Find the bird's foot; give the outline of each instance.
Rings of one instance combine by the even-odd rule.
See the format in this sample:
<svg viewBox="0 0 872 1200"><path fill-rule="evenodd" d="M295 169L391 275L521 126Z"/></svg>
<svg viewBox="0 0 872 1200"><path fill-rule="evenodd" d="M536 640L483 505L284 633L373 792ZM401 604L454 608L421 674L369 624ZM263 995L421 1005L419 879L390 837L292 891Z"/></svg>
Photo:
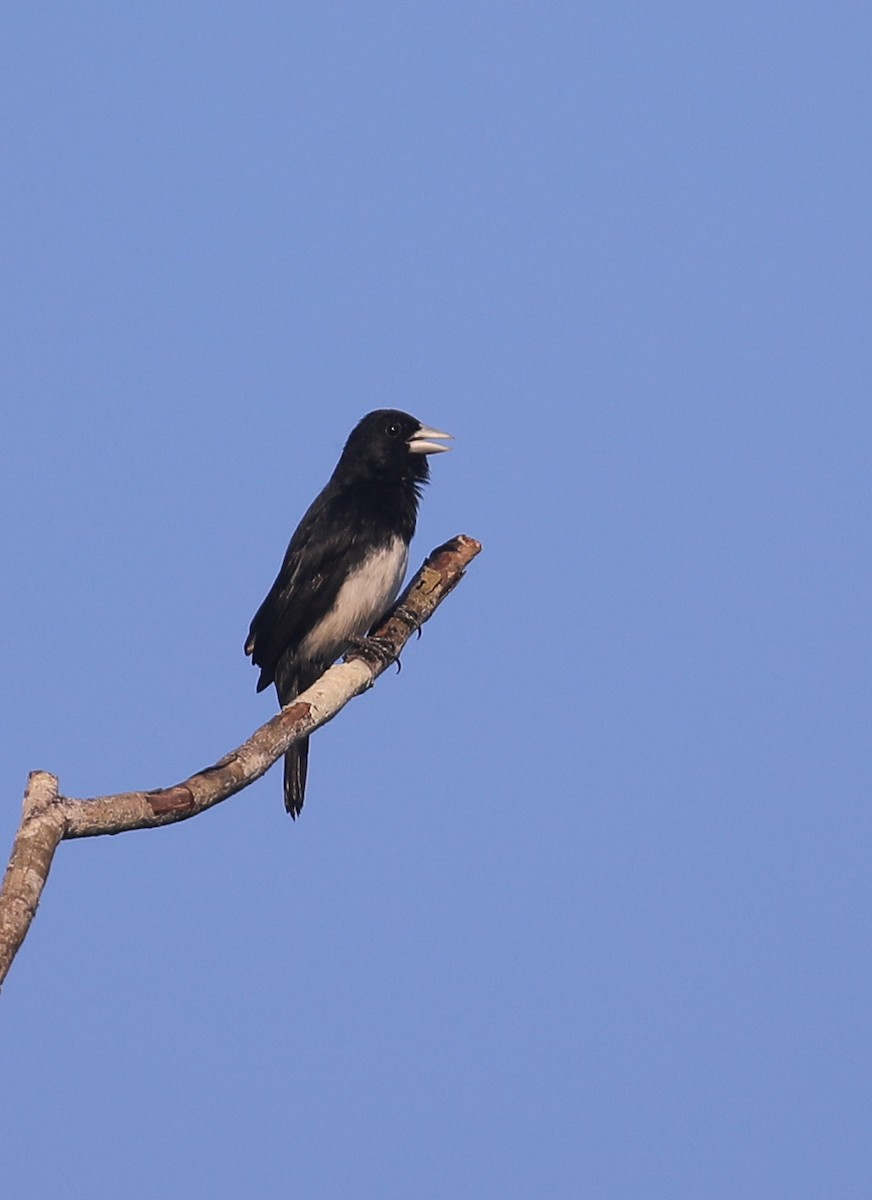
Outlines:
<svg viewBox="0 0 872 1200"><path fill-rule="evenodd" d="M391 612L391 616L398 616L407 624L412 628L416 630L418 638L420 638L422 631L419 621L419 617L413 611L402 604L398 604Z"/></svg>
<svg viewBox="0 0 872 1200"><path fill-rule="evenodd" d="M390 643L378 637L370 635L350 638L342 659L347 662L350 655L355 654L366 658L373 659L380 665L386 667L393 663L397 664L398 674L401 669L401 664L399 656Z"/></svg>

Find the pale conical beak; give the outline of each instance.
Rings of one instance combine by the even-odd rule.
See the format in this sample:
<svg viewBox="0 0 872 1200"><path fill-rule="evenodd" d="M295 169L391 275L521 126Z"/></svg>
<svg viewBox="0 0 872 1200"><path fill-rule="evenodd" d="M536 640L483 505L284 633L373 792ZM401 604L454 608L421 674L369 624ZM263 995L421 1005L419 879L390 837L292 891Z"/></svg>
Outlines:
<svg viewBox="0 0 872 1200"><path fill-rule="evenodd" d="M421 425L408 441L407 445L411 453L429 454L449 451L453 447L440 444L441 441L453 439L453 435L425 426Z"/></svg>

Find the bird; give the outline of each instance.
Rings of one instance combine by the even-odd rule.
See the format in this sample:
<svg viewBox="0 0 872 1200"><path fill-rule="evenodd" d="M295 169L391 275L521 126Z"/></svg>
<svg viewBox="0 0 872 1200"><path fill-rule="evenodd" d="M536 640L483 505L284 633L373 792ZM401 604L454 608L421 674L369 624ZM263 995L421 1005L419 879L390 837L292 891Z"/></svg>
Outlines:
<svg viewBox="0 0 872 1200"><path fill-rule="evenodd" d="M404 411L381 408L364 416L351 432L330 479L303 516L290 541L276 579L251 622L244 650L260 670L257 693L274 684L282 708L315 682L348 647L369 632L394 603L406 571L422 488L429 479L428 456L451 449L445 442L453 436L430 427ZM284 761L284 799L286 811L296 820L304 804L309 749L307 737L290 746Z"/></svg>

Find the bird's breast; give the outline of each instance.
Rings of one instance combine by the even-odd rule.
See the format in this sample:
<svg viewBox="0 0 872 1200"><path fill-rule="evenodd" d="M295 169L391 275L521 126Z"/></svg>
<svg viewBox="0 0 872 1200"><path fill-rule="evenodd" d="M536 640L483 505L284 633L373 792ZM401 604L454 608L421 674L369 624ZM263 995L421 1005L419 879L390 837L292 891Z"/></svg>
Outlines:
<svg viewBox="0 0 872 1200"><path fill-rule="evenodd" d="M299 646L299 656L304 659L333 661L344 648L350 638L364 635L376 619L382 615L395 600L407 568L409 549L407 542L397 536L387 545L370 553L347 577L342 584L332 607L305 637Z"/></svg>

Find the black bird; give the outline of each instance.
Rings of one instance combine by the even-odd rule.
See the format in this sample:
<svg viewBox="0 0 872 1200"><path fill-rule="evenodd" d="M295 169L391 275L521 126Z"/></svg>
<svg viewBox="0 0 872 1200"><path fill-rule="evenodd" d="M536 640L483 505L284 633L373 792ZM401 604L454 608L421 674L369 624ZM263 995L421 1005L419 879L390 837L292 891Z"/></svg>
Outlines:
<svg viewBox="0 0 872 1200"><path fill-rule="evenodd" d="M426 455L451 449L441 443L452 436L431 428L404 412L384 408L367 414L351 433L329 482L304 515L288 546L278 577L253 619L244 650L259 668L258 693L274 682L282 707L314 683L354 639L365 635L394 602L407 567L410 540L414 535L421 489L430 476ZM295 818L303 807L309 746L306 738L291 747L284 758L284 797L286 810Z"/></svg>

